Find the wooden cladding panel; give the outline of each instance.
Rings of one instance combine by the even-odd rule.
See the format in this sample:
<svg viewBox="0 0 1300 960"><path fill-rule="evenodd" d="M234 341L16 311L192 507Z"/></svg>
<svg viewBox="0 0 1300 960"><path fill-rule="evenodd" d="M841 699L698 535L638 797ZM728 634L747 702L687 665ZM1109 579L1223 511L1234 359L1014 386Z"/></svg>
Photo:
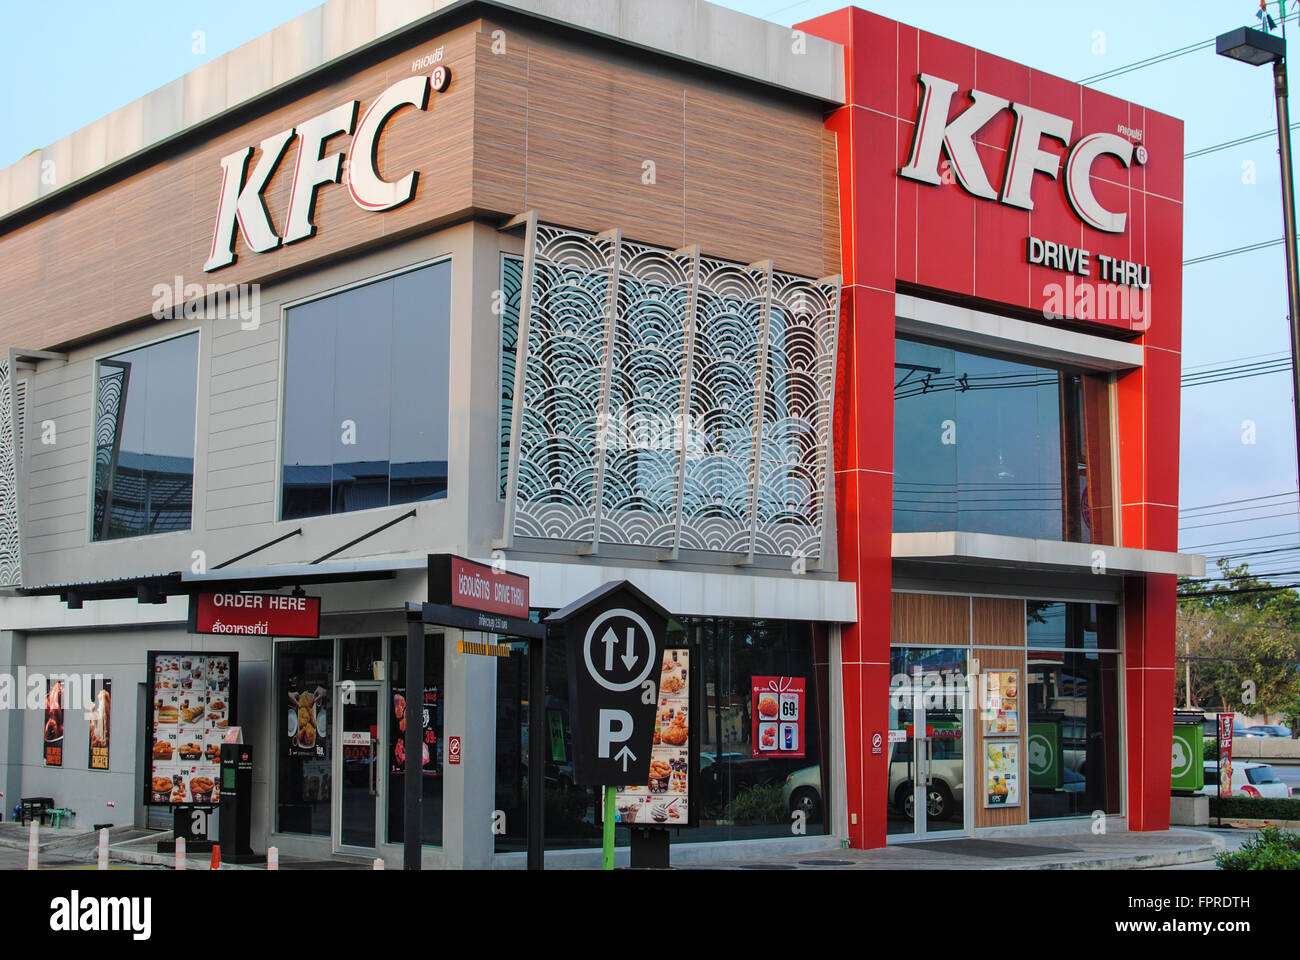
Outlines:
<svg viewBox="0 0 1300 960"><path fill-rule="evenodd" d="M1025 613L1023 600L976 597L972 599L972 644L977 645L1023 647L1025 642Z"/></svg>
<svg viewBox="0 0 1300 960"><path fill-rule="evenodd" d="M970 734L967 740L975 746L974 763L972 772L975 803L975 827L986 827L1024 824L1028 822L1028 801L1027 734L1025 700L1026 693L1025 654L1023 650L974 650L979 661L981 674L990 670L1007 669L1019 670L1020 707L1019 714L1020 731L1018 738L994 737L989 739L1018 739L1020 767L1020 805L1016 807L984 808L984 758L985 738L983 729L984 717L978 706L968 714ZM1007 603L1016 601L993 601L997 603Z"/></svg>
<svg viewBox="0 0 1300 960"><path fill-rule="evenodd" d="M699 243L706 253L743 262L774 258L777 268L818 277L839 272L838 186L833 134L825 132L820 112L664 74L626 58L557 40L511 34L510 56L492 55L488 39L481 39L476 114L475 208L510 212L535 208L542 220L596 232L620 225L627 237L668 247ZM654 162L654 183L646 183L646 161ZM523 170L509 166L522 160Z"/></svg>
<svg viewBox="0 0 1300 960"><path fill-rule="evenodd" d="M616 49L510 28L505 53L493 53L492 23L475 21L313 90L289 104L226 130L178 140L170 155L40 219L0 236L0 343L32 348L63 347L150 317L156 285L174 282L232 284L273 281L311 265L472 216L504 217L535 208L542 220L593 232L621 226L626 237L672 248L698 242L709 255L745 262L773 258L778 269L819 277L840 272L835 137L823 128L821 109L784 100L617 53ZM395 179L418 168L417 196L404 207L378 214L360 210L340 183L317 189L313 237L261 254L251 254L236 230L236 263L206 275L221 183L220 159L345 103L359 99L358 119L379 92L412 73L412 60L442 46L454 79L446 92L433 95L424 114L407 107L391 119L377 148L380 173ZM283 233L299 143L294 140L262 193L275 230ZM346 152L350 135L330 139L327 152ZM654 161L654 183L644 183L645 161Z"/></svg>
<svg viewBox="0 0 1300 960"><path fill-rule="evenodd" d="M202 268L210 253L221 182L221 157L254 146L250 167L257 162L260 141L352 100L361 100L358 119L375 95L411 73L412 54L407 51L314 91L287 105L190 147L182 139L176 153L77 202L0 237L0 344L45 348L65 345L149 316L153 309L155 283L171 285L178 274L188 283L235 284L270 280L315 261L372 245L390 237L466 215L470 208L473 155L474 75L477 22L414 49L421 54L441 45L455 80L445 93L433 95L424 114L405 107L387 126L379 148L380 171L395 178L414 166L422 172L415 199L404 207L379 214L361 211L342 184L318 188L313 216L316 236L263 254L251 254L236 230L235 264L206 275ZM263 192L273 227L283 233L298 145L293 141ZM328 152L346 152L352 137L344 135L327 141Z"/></svg>
<svg viewBox="0 0 1300 960"><path fill-rule="evenodd" d="M891 607L891 643L941 646L966 645L969 641L969 597L963 596L893 593Z"/></svg>

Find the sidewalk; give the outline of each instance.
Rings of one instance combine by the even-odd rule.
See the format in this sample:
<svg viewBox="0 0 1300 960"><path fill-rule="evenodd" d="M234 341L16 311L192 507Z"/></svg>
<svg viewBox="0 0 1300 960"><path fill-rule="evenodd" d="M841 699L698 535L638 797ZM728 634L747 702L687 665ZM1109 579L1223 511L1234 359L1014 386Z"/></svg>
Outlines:
<svg viewBox="0 0 1300 960"><path fill-rule="evenodd" d="M870 850L842 849L823 856L793 855L769 857L759 861L732 860L691 866L695 869L841 869L878 870L942 870L1033 869L1099 870L1142 869L1212 861L1214 854L1226 848L1225 838L1189 830L1173 829L1155 833L1120 832L1106 835L1078 834L1002 839L960 838L901 844Z"/></svg>

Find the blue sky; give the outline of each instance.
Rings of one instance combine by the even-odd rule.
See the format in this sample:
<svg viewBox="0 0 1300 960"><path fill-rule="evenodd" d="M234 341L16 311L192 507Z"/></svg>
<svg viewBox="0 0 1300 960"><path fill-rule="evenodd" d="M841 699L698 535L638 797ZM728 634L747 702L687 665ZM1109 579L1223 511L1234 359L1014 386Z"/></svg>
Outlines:
<svg viewBox="0 0 1300 960"><path fill-rule="evenodd" d="M307 0L119 0L44 0L40 3L0 1L0 167L8 164L318 4ZM1296 545L1296 468L1290 378L1283 372L1183 390L1181 504L1189 507L1289 494L1187 513L1183 520L1182 550L1208 544L1207 554ZM1075 81L1202 41L1241 24L1256 25L1253 0L1157 3L1110 0L1073 4L1023 0L873 0L862 7ZM1184 275L1184 371L1289 354L1283 249L1276 246L1186 267ZM1270 71L1222 59L1204 49L1097 83L1098 89L1184 119L1188 151L1275 128ZM1191 258L1282 236L1276 142L1265 139L1186 160L1184 257ZM788 26L843 6L843 0L804 0L800 3L723 0L723 5ZM1252 564L1262 571L1300 569L1300 552L1262 555ZM1254 422L1255 443L1243 443L1243 421ZM1300 22L1291 24L1300 43Z"/></svg>

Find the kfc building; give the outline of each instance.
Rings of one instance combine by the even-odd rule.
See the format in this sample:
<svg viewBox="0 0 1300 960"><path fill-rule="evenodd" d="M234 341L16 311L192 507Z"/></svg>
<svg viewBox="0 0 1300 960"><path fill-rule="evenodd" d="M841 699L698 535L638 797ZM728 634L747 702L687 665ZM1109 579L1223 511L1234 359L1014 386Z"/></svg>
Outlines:
<svg viewBox="0 0 1300 960"><path fill-rule="evenodd" d="M470 608L540 619L609 581L628 580L671 614L669 636L691 659L667 660L655 749L681 748L668 789L690 797L692 826L673 815L672 793L643 807L671 832L674 863L953 836L1168 827L1176 576L1201 573L1204 559L1176 554L1183 148L1181 122L852 7L789 29L706 4L531 0L375 5L333 0L0 173L0 338L9 349L0 388L0 670L110 678L112 740L69 708L55 765L40 712L0 711L0 789L166 827L174 806L208 798L203 777L166 778L188 721L237 726L254 751L252 847L313 859L398 859L404 839L405 718L420 704L428 725L422 780L424 865L439 868L522 867L529 781L545 783L547 866L598 864L601 810L595 790L576 784L564 644L548 644L543 729L530 730L530 648L481 620L427 626L421 693L406 676L407 604L431 600L430 554L472 558L459 588ZM546 765L530 774L530 745L544 736Z"/></svg>

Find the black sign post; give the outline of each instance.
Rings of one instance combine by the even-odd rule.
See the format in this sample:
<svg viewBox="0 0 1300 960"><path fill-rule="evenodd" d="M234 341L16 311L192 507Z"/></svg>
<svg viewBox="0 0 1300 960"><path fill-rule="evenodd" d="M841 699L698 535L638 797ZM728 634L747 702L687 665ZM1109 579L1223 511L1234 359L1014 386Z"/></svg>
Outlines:
<svg viewBox="0 0 1300 960"><path fill-rule="evenodd" d="M567 647L574 751L574 784L605 787L605 869L613 869L613 785L648 783L662 654L671 614L626 580L609 582L547 618L548 628L562 630Z"/></svg>

